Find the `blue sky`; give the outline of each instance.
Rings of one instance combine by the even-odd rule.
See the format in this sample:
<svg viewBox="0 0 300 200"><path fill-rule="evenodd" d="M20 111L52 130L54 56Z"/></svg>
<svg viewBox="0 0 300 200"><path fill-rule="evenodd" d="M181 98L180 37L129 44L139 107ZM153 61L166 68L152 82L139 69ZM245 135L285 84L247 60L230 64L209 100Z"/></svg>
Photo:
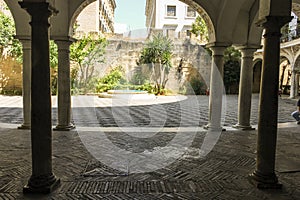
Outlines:
<svg viewBox="0 0 300 200"><path fill-rule="evenodd" d="M117 7L115 11L115 23L117 23L128 24L131 30L140 29L145 28L145 8L146 0L116 0L116 3Z"/></svg>

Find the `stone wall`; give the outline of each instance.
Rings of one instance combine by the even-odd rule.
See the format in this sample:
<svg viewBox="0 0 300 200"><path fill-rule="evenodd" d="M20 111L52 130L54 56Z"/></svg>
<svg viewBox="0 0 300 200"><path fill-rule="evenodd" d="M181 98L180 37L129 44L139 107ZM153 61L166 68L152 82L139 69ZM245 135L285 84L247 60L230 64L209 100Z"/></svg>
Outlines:
<svg viewBox="0 0 300 200"><path fill-rule="evenodd" d="M0 63L0 93L7 93L11 94L15 93L16 94L20 94L22 90L22 66L13 59L9 57L3 58L1 58Z"/></svg>
<svg viewBox="0 0 300 200"><path fill-rule="evenodd" d="M194 73L198 72L198 77L202 77L202 82L205 83L205 87L209 87L210 73L211 63L211 59L204 48L200 45L193 43L188 39L184 40L174 40L173 42L174 46L172 62L173 67L169 75L169 80L166 88L174 89L181 84L191 76L190 72ZM121 66L125 69L127 77L130 78L132 75L133 70L137 67L137 62L141 51L145 44L145 40L137 40L121 39L110 38L108 41L108 45L106 49L105 58L105 62L97 65L96 70L100 77L107 73L112 68L117 66ZM182 65L183 69L182 80L179 81L176 77L177 77L178 67L181 59L183 60Z"/></svg>

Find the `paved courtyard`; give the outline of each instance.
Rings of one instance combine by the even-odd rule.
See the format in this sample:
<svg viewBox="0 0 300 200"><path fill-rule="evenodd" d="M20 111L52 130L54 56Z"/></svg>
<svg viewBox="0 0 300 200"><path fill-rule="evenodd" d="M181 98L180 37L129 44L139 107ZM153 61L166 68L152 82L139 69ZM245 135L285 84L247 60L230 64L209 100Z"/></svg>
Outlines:
<svg viewBox="0 0 300 200"><path fill-rule="evenodd" d="M77 128L69 132L53 131L53 171L61 180L61 185L54 193L47 195L23 195L22 189L31 174L30 131L15 129L22 121L22 97L0 97L0 199L247 199L252 200L259 199L300 199L300 126L296 124L290 114L295 108L296 101L283 97L279 99L277 159L276 164L276 172L283 186L283 190L258 190L248 182L247 175L255 170L256 137L257 131L238 131L231 128L237 121L237 95L227 95L224 107L224 125L228 131L220 133L209 133L200 127L207 124L208 110L208 96L170 97L166 98L160 97L148 103L142 101L133 103L129 107L128 102L87 97L82 100L73 99L73 119ZM253 95L251 123L256 126L258 119L258 95ZM56 114L57 110L54 97L53 104L53 124L56 124Z"/></svg>

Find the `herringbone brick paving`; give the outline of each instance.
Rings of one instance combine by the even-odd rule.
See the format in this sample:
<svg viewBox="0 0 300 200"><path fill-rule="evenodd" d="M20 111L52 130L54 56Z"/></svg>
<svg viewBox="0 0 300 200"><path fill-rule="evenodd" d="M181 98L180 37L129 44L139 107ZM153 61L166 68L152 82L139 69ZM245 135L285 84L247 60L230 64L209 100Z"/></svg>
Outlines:
<svg viewBox="0 0 300 200"><path fill-rule="evenodd" d="M278 133L278 141L276 171L280 181L283 185L283 189L278 191L272 190L263 191L255 189L248 181L246 176L255 169L256 131L229 131L223 132L213 150L205 157L199 156L199 151L206 133L202 131L197 132L191 146L187 148L184 155L166 167L150 172L144 173L128 174L109 167L94 158L84 147L76 130L69 132L53 132L53 171L62 181L61 186L53 193L49 195L22 195L22 188L26 183L31 173L30 138L30 131L0 127L0 199L250 199L299 199L300 193L300 152L300 127L293 123L290 128L279 128ZM172 131L160 132L149 138L133 138L131 133L125 133L110 131L104 134L117 146L133 152L151 151L156 147L164 147L177 133ZM293 111L295 101L287 99L280 99L281 105L279 109L279 118L282 122L294 120L289 117L291 108ZM231 114L231 125L237 122L233 120L236 113L235 98L233 95L227 109ZM136 120L142 125L146 125L147 115L143 112L138 112ZM95 126L100 120L92 122L82 120L80 126ZM21 118L21 112L16 115L9 113L12 118ZM252 122L256 121L258 117L252 116ZM1 116L1 123L7 123L11 121L3 121ZM167 104L172 108L177 107L175 102L174 106ZM108 148L104 154L110 154ZM1 115L5 115L0 107ZM139 121L145 115L146 119ZM252 112L257 112L255 107ZM174 124L178 125L176 119ZM172 114L167 116L172 118ZM117 124L112 121L112 125ZM159 122L154 120L154 124ZM13 108L4 108L8 110ZM105 107L106 113L109 113Z"/></svg>
<svg viewBox="0 0 300 200"><path fill-rule="evenodd" d="M123 117L121 122L116 123L113 111L123 114L127 114L128 109L132 120L134 121L133 126L146 126L150 124L149 114L149 110L153 110L153 116L165 115L167 109L165 126L168 127L180 126L180 113L184 113L187 112L189 117L193 120L196 115L198 117L199 125L200 126L206 125L208 121L208 96L191 96L187 101L182 101L187 103L184 103L183 110L178 102L161 104L161 106L150 105L136 106L127 107L127 106L115 108L110 106L106 107L97 107L96 112L99 119L97 123L86 122L83 117L79 121L84 125L94 126L109 127L124 126L128 125L129 118ZM22 124L22 109L20 104L21 100L13 97L4 99L0 97L1 101L0 114L0 123L5 123ZM225 112L225 125L229 126L237 123L237 110L238 100L237 95L226 95ZM278 122L281 123L294 121L289 114L295 109L296 101L286 98L279 98L279 109ZM251 124L258 124L258 94L254 94L252 100L251 121L250 119ZM193 111L194 105L189 104L189 99L193 99L192 101L198 103L200 114ZM53 107L53 119L52 123L56 125L57 108ZM156 120L150 125L155 126L161 126L160 120ZM80 110L81 108L74 107L73 110ZM17 101L18 106L14 107ZM54 101L52 105L56 105ZM189 124L185 125L189 127ZM126 111L121 112L122 110Z"/></svg>

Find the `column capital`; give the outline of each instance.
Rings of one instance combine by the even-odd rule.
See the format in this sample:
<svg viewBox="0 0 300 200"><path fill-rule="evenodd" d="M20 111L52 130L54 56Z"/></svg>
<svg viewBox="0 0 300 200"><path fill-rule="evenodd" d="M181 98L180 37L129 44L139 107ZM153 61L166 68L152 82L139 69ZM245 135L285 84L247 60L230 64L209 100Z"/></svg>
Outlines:
<svg viewBox="0 0 300 200"><path fill-rule="evenodd" d="M48 19L52 14L54 12L53 7L51 7L49 3L45 2L19 2L20 6L24 9L32 16L30 24L35 23L39 24L42 23L42 24L46 21L48 21Z"/></svg>
<svg viewBox="0 0 300 200"><path fill-rule="evenodd" d="M31 48L31 38L29 37L23 37L15 36L15 38L19 40L22 44L23 51L25 49L30 50Z"/></svg>
<svg viewBox="0 0 300 200"><path fill-rule="evenodd" d="M15 35L14 38L19 40L20 42L25 41L23 42L31 41L31 36L29 35Z"/></svg>
<svg viewBox="0 0 300 200"><path fill-rule="evenodd" d="M262 26L263 28L267 28L269 31L271 35L272 33L273 32L278 32L279 29L285 24L290 21L294 17L290 16L266 16L266 17L262 19L257 21L256 23L258 26ZM264 35L268 34L267 31Z"/></svg>
<svg viewBox="0 0 300 200"><path fill-rule="evenodd" d="M77 40L77 39L70 36L51 36L51 39L55 41L55 42L57 41L60 42L58 41L67 42L76 42Z"/></svg>
<svg viewBox="0 0 300 200"><path fill-rule="evenodd" d="M74 42L76 41L76 39L68 36L61 37L57 37L56 36L52 37L52 38L57 45L59 50L69 50L70 45Z"/></svg>
<svg viewBox="0 0 300 200"><path fill-rule="evenodd" d="M55 40L54 42L57 44L58 48L58 50L70 50L70 45L74 42L70 41L64 40L66 41L60 40Z"/></svg>
<svg viewBox="0 0 300 200"><path fill-rule="evenodd" d="M262 47L262 45L252 44L243 44L245 45L239 44L241 45L233 45L237 50L250 49L254 49L255 50L263 48Z"/></svg>
<svg viewBox="0 0 300 200"><path fill-rule="evenodd" d="M20 40L20 41L23 40L27 40L31 41L31 36L29 35L15 35L14 38Z"/></svg>
<svg viewBox="0 0 300 200"><path fill-rule="evenodd" d="M241 53L242 54L242 58L253 58L254 56L254 52L256 52L258 48L254 48L250 47L251 48L245 47L241 47L243 48L237 48Z"/></svg>
<svg viewBox="0 0 300 200"><path fill-rule="evenodd" d="M213 55L219 55L223 56L224 54L225 49L232 44L228 43L218 42L214 42L212 43L205 44L207 45L205 46L212 50Z"/></svg>
<svg viewBox="0 0 300 200"><path fill-rule="evenodd" d="M212 51L212 55L215 56L223 56L224 54L225 49L229 46L208 46L211 51Z"/></svg>

